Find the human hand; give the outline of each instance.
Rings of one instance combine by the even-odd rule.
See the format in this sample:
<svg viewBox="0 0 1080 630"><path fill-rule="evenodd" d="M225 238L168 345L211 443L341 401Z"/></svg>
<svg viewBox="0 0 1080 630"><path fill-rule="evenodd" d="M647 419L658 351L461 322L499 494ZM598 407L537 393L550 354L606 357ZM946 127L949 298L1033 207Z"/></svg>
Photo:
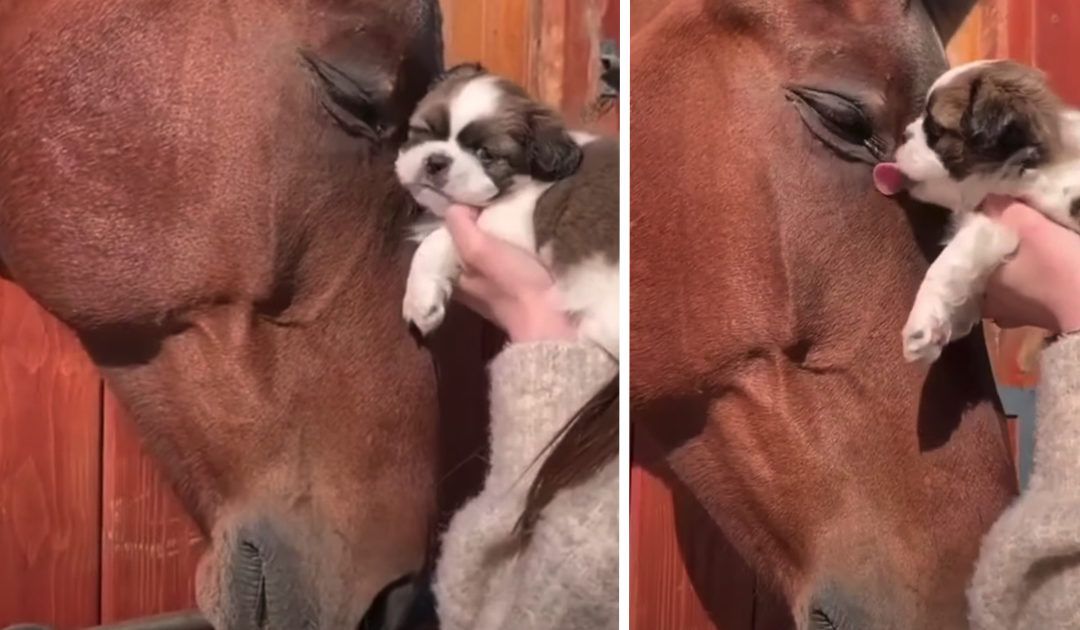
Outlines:
<svg viewBox="0 0 1080 630"><path fill-rule="evenodd" d="M576 328L564 310L561 297L549 272L533 254L481 231L476 224L478 214L473 208L456 205L448 209L445 217L447 226L463 264L463 269L455 290L454 297L507 332L511 342L550 340L570 340L578 338Z"/></svg>
<svg viewBox="0 0 1080 630"><path fill-rule="evenodd" d="M1008 198L990 197L984 203L982 209L986 215L1014 230L1019 235L1019 246L1016 254L997 270L988 283L983 314L1003 327L1034 325L1055 332L1074 332L1080 330L1080 235L1059 225L1025 204Z"/></svg>

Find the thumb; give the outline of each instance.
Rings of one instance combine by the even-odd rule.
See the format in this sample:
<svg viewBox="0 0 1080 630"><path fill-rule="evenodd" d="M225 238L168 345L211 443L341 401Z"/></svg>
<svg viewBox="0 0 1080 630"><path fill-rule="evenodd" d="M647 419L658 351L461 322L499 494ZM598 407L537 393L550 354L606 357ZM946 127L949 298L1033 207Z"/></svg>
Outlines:
<svg viewBox="0 0 1080 630"><path fill-rule="evenodd" d="M446 225L461 258L464 263L473 267L487 249L488 236L479 229L476 222L478 215L477 211L471 207L460 205L453 205L447 210L445 215Z"/></svg>

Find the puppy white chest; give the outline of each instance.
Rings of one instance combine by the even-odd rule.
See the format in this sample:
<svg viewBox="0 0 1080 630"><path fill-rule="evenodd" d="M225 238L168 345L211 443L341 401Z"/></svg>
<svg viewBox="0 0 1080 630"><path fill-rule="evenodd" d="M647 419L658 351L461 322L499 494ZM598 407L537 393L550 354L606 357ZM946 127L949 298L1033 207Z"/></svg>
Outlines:
<svg viewBox="0 0 1080 630"><path fill-rule="evenodd" d="M477 225L487 233L512 243L531 252L536 252L536 240L534 224L534 214L537 202L544 192L551 187L552 183L541 183L524 179L513 192L495 203L487 207L481 212Z"/></svg>

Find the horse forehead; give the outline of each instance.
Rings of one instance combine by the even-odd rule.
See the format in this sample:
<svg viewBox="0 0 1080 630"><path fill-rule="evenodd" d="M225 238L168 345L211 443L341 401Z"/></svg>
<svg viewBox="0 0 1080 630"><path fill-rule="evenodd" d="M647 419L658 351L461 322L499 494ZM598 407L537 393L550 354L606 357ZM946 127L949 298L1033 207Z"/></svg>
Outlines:
<svg viewBox="0 0 1080 630"><path fill-rule="evenodd" d="M859 22L873 22L897 16L908 9L912 0L774 0L768 3L757 0L710 0L712 11L722 21L727 21L739 27L752 26L759 24L777 26L784 24L798 28L799 24L810 24L823 17Z"/></svg>

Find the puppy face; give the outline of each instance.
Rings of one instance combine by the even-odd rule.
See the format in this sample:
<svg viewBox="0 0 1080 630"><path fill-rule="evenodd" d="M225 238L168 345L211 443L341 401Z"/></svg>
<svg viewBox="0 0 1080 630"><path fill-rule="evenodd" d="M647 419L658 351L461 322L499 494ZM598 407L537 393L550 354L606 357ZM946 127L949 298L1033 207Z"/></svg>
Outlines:
<svg viewBox="0 0 1080 630"><path fill-rule="evenodd" d="M490 205L526 180L554 181L574 174L581 160L581 149L568 132L559 116L551 110L532 101L521 88L474 65L463 65L450 70L421 101L410 120L410 132L396 163L397 176L419 203L440 216L453 202L480 207Z"/></svg>
<svg viewBox="0 0 1080 630"><path fill-rule="evenodd" d="M974 178L1005 178L1018 176L1027 169L1036 168L1050 161L1057 149L1060 103L1048 86L1042 72L1010 61L979 61L952 69L941 76L930 89L923 115L907 127L903 143L896 151L896 165L907 180L907 187L913 196L924 201L955 207L960 193L957 183Z"/></svg>

